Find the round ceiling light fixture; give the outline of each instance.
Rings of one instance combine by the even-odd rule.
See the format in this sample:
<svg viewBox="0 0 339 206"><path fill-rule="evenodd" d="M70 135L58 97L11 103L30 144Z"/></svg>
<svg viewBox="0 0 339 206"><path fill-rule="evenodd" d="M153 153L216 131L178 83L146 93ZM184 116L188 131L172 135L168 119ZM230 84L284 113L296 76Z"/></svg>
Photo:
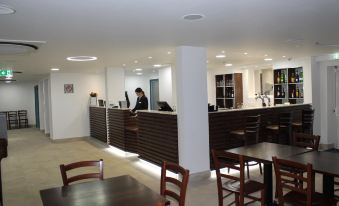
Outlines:
<svg viewBox="0 0 339 206"><path fill-rule="evenodd" d="M57 68L51 68L51 71L59 71L61 69Z"/></svg>
<svg viewBox="0 0 339 206"><path fill-rule="evenodd" d="M215 56L217 57L215 58L225 58L227 56L223 54L219 54Z"/></svg>
<svg viewBox="0 0 339 206"><path fill-rule="evenodd" d="M14 14L16 11L12 8L6 5L2 4L0 4L0 15Z"/></svg>
<svg viewBox="0 0 339 206"><path fill-rule="evenodd" d="M158 68L161 67L163 66L161 64L156 64L152 66Z"/></svg>
<svg viewBox="0 0 339 206"><path fill-rule="evenodd" d="M226 63L225 65L226 67L230 67L234 65L231 63Z"/></svg>
<svg viewBox="0 0 339 206"><path fill-rule="evenodd" d="M69 61L80 61L78 62L87 61L94 61L98 59L97 57L93 56L74 56L72 57L67 57L66 59Z"/></svg>
<svg viewBox="0 0 339 206"><path fill-rule="evenodd" d="M264 61L272 61L274 59L270 58L265 58Z"/></svg>
<svg viewBox="0 0 339 206"><path fill-rule="evenodd" d="M205 16L201 14L186 14L188 15L184 15L183 18L184 19L190 21L200 20L204 18Z"/></svg>

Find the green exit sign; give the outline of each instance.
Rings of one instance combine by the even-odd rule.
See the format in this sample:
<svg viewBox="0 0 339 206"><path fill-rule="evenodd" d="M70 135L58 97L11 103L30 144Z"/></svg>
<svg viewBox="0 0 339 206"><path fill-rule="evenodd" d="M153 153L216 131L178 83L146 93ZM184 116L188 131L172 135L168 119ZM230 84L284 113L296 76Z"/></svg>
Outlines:
<svg viewBox="0 0 339 206"><path fill-rule="evenodd" d="M334 59L339 59L339 53L335 53L334 55Z"/></svg>
<svg viewBox="0 0 339 206"><path fill-rule="evenodd" d="M9 76L13 76L13 74L12 70L5 70L1 69L0 72L0 76L5 77Z"/></svg>

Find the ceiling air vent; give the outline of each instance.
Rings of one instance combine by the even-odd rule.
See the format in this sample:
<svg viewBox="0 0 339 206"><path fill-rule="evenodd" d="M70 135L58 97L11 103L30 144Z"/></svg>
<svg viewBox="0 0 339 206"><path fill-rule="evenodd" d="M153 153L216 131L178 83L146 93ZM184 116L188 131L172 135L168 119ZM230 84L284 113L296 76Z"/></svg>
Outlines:
<svg viewBox="0 0 339 206"><path fill-rule="evenodd" d="M0 55L6 55L25 54L37 51L41 45L46 43L47 42L39 41L34 41L16 40L12 40L0 39Z"/></svg>

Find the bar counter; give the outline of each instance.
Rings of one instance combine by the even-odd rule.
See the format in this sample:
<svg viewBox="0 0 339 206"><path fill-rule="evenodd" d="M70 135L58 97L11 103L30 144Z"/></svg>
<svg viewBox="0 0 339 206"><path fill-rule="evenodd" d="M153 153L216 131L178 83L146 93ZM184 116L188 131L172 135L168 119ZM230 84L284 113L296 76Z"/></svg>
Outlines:
<svg viewBox="0 0 339 206"><path fill-rule="evenodd" d="M90 108L89 106L89 110L90 130L90 136L99 140L103 142L107 143L107 133L106 114L106 109L105 107L101 107L91 106Z"/></svg>

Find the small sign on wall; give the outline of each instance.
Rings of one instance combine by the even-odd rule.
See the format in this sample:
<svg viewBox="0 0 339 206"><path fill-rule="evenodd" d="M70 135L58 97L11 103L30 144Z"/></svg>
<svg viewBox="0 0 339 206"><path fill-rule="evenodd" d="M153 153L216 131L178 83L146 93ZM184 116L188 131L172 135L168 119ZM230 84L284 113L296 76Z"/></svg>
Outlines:
<svg viewBox="0 0 339 206"><path fill-rule="evenodd" d="M72 84L64 84L64 93L66 94L70 93L74 93L74 85Z"/></svg>

